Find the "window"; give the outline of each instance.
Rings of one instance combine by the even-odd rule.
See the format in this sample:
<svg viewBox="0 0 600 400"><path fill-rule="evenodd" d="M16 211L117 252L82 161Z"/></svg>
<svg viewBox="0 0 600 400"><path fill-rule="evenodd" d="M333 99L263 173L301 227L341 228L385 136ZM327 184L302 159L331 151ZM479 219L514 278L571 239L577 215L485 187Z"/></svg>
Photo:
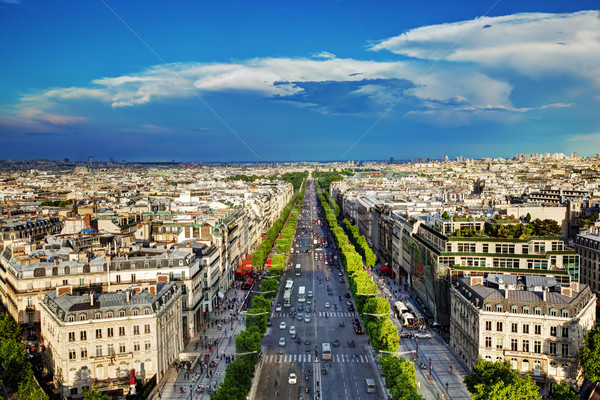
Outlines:
<svg viewBox="0 0 600 400"><path fill-rule="evenodd" d="M527 359L523 359L525 360L522 360L521 369L522 372L529 372L529 361Z"/></svg>
<svg viewBox="0 0 600 400"><path fill-rule="evenodd" d="M81 347L80 350L81 358L84 359L88 357L88 352L87 347Z"/></svg>
<svg viewBox="0 0 600 400"><path fill-rule="evenodd" d="M491 331L492 329L492 321L485 321L485 328L487 331Z"/></svg>
<svg viewBox="0 0 600 400"><path fill-rule="evenodd" d="M489 251L489 244L485 243L482 246L482 252L484 253L488 253Z"/></svg>
<svg viewBox="0 0 600 400"><path fill-rule="evenodd" d="M534 341L534 352L537 353L541 353L541 341Z"/></svg>
<svg viewBox="0 0 600 400"><path fill-rule="evenodd" d="M100 312L96 312L95 315L95 319L98 320L102 318L102 313Z"/></svg>
<svg viewBox="0 0 600 400"><path fill-rule="evenodd" d="M69 332L68 335L69 337L69 341L75 341L75 332Z"/></svg>
<svg viewBox="0 0 600 400"><path fill-rule="evenodd" d="M100 329L96 329L96 339L98 339L102 338L102 330Z"/></svg>
<svg viewBox="0 0 600 400"><path fill-rule="evenodd" d="M107 337L113 337L114 335L114 328L110 327L111 328L107 328Z"/></svg>
<svg viewBox="0 0 600 400"><path fill-rule="evenodd" d="M529 253L529 249L528 245L523 245L522 248L522 254L527 254Z"/></svg>
<svg viewBox="0 0 600 400"><path fill-rule="evenodd" d="M79 320L81 321L85 321L87 318L86 314L82 314L79 316Z"/></svg>
<svg viewBox="0 0 600 400"><path fill-rule="evenodd" d="M496 251L497 253L508 254L514 254L515 252L515 245L513 244L496 244Z"/></svg>
<svg viewBox="0 0 600 400"><path fill-rule="evenodd" d="M518 351L518 343L517 339L513 339L515 338L511 339L511 351Z"/></svg>
<svg viewBox="0 0 600 400"><path fill-rule="evenodd" d="M549 315L554 317L557 316L557 309L555 308L550 308L549 313Z"/></svg>
<svg viewBox="0 0 600 400"><path fill-rule="evenodd" d="M514 313L518 313L518 307L515 305L511 305L510 309L511 311L509 312Z"/></svg>
<svg viewBox="0 0 600 400"><path fill-rule="evenodd" d="M569 318L569 310L567 309L562 309L561 312L561 317L565 318Z"/></svg>
<svg viewBox="0 0 600 400"><path fill-rule="evenodd" d="M545 251L545 242L533 242L534 250L535 253L544 253Z"/></svg>
<svg viewBox="0 0 600 400"><path fill-rule="evenodd" d="M116 282L117 284L121 283L121 277L120 275L116 275ZM116 269L119 270L119 268Z"/></svg>
<svg viewBox="0 0 600 400"><path fill-rule="evenodd" d="M534 333L537 335L541 335L541 325L534 325Z"/></svg>
<svg viewBox="0 0 600 400"><path fill-rule="evenodd" d="M102 353L103 347L102 345L96 345L96 357L102 357Z"/></svg>
<svg viewBox="0 0 600 400"><path fill-rule="evenodd" d="M85 341L83 340L87 340L87 331L80 331L80 340Z"/></svg>
<svg viewBox="0 0 600 400"><path fill-rule="evenodd" d="M569 344L565 343L564 342L561 346L561 352L562 356L569 356Z"/></svg>
<svg viewBox="0 0 600 400"><path fill-rule="evenodd" d="M541 307L536 307L538 306L534 307L534 314L536 315L540 315L542 314L542 310Z"/></svg>
<svg viewBox="0 0 600 400"><path fill-rule="evenodd" d="M562 327L562 337L567 338L569 337L569 328L567 327Z"/></svg>
<svg viewBox="0 0 600 400"><path fill-rule="evenodd" d="M125 336L125 328L126 327L123 326L119 327L119 336Z"/></svg>
<svg viewBox="0 0 600 400"><path fill-rule="evenodd" d="M144 333L148 334L149 332L150 334L150 324L145 324L144 329Z"/></svg>
<svg viewBox="0 0 600 400"><path fill-rule="evenodd" d="M146 351L149 351L151 348L151 342L150 340L146 340L144 343L144 347Z"/></svg>
<svg viewBox="0 0 600 400"><path fill-rule="evenodd" d="M536 376L540 376L541 374L541 362L537 360L535 361L534 362L534 368L533 375Z"/></svg>
<svg viewBox="0 0 600 400"><path fill-rule="evenodd" d="M144 310L144 314L146 315L149 315L151 312L149 308L147 308Z"/></svg>
<svg viewBox="0 0 600 400"><path fill-rule="evenodd" d="M492 346L492 338L490 337L485 337L485 347L487 348L491 348Z"/></svg>
<svg viewBox="0 0 600 400"><path fill-rule="evenodd" d="M125 310L120 310L119 313L119 317L125 317L126 313L125 314Z"/></svg>
<svg viewBox="0 0 600 400"><path fill-rule="evenodd" d="M131 282L136 282L136 276L135 274L131 274Z"/></svg>
<svg viewBox="0 0 600 400"><path fill-rule="evenodd" d="M523 314L529 314L529 307L527 306L523 306L522 311L523 309Z"/></svg>
<svg viewBox="0 0 600 400"><path fill-rule="evenodd" d="M134 335L138 335L140 334L139 325L134 325L133 328L133 333Z"/></svg>
<svg viewBox="0 0 600 400"><path fill-rule="evenodd" d="M139 311L138 309L134 309L133 312L133 316L137 316L139 315Z"/></svg>
<svg viewBox="0 0 600 400"><path fill-rule="evenodd" d="M490 311L491 313L492 309L492 305L488 303L486 303L485 306L485 311Z"/></svg>
<svg viewBox="0 0 600 400"><path fill-rule="evenodd" d="M523 340L522 343L522 351L525 352L529 352L529 340Z"/></svg>
<svg viewBox="0 0 600 400"><path fill-rule="evenodd" d="M551 336L555 336L556 338L557 334L557 327L555 326L551 326L550 329L550 334Z"/></svg>
<svg viewBox="0 0 600 400"><path fill-rule="evenodd" d="M126 347L125 343L121 342L123 343L119 343L119 353L121 353L121 354L126 352Z"/></svg>
<svg viewBox="0 0 600 400"><path fill-rule="evenodd" d="M74 322L75 320L75 316L73 315L69 315L68 318L68 322Z"/></svg>
<svg viewBox="0 0 600 400"><path fill-rule="evenodd" d="M69 349L69 360L75 360L76 358L76 350L74 349Z"/></svg>
<svg viewBox="0 0 600 400"><path fill-rule="evenodd" d="M496 340L496 348L498 349L502 349L503 347L503 337L497 337Z"/></svg>
<svg viewBox="0 0 600 400"><path fill-rule="evenodd" d="M512 368L516 370L517 370L517 359L515 358L511 358L510 363Z"/></svg>
<svg viewBox="0 0 600 400"><path fill-rule="evenodd" d="M141 342L138 341L134 342L134 350L135 352L139 352L140 350L140 343Z"/></svg>
<svg viewBox="0 0 600 400"><path fill-rule="evenodd" d="M518 324L516 323L512 323L511 326L511 332L513 333L517 333L518 331Z"/></svg>
<svg viewBox="0 0 600 400"><path fill-rule="evenodd" d="M557 350L556 342L550 342L549 349L549 353L552 354L556 354Z"/></svg>
<svg viewBox="0 0 600 400"><path fill-rule="evenodd" d="M107 314L107 318L109 318L109 319L114 317L114 315L113 311L108 311Z"/></svg>
<svg viewBox="0 0 600 400"><path fill-rule="evenodd" d="M523 324L522 329L522 333L525 334L529 334L529 324Z"/></svg>
<svg viewBox="0 0 600 400"><path fill-rule="evenodd" d="M113 343L109 343L107 346L107 354L110 356L114 356L115 354L115 350L114 345Z"/></svg>
<svg viewBox="0 0 600 400"><path fill-rule="evenodd" d="M502 332L503 330L503 322L497 322L497 330L498 332Z"/></svg>

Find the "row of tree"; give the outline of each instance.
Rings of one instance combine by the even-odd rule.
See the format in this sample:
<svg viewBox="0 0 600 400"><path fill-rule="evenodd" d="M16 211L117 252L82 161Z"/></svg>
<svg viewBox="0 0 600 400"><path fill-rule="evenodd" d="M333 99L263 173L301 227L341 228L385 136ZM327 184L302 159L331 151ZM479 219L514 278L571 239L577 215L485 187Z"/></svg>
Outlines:
<svg viewBox="0 0 600 400"><path fill-rule="evenodd" d="M393 355L385 355L380 358L380 363L385 379L385 386L388 389L393 400L421 400L425 399L419 393L417 389L415 368L413 363L404 358Z"/></svg>
<svg viewBox="0 0 600 400"><path fill-rule="evenodd" d="M351 293L355 301L357 312L365 314L363 320L365 328L365 332L369 337L374 350L379 351L396 352L399 345L399 339L397 329L390 319L390 306L388 300L377 296L377 286L369 276L364 267L362 258L350 242L348 237L338 225L335 215L319 186L317 186L320 203L325 212L325 216L340 256L340 260L346 272Z"/></svg>
<svg viewBox="0 0 600 400"><path fill-rule="evenodd" d="M261 295L252 298L252 307L246 310L245 329L236 336L235 345L237 356L226 368L223 382L217 391L213 392L211 399L220 400L244 400L250 391L255 370L259 357L261 342L266 332L268 316L271 312L271 299L277 295L280 279L286 264L286 254L275 254L273 258L267 279L262 279L260 289ZM299 212L304 196L304 190L293 197L291 204L285 208L289 207L297 200L292 210L282 214L276 224L282 220L285 225L283 229L282 238L287 236L289 231L294 232ZM260 248L267 249L266 254L272 249L273 241L268 242L269 235L253 255L253 265ZM277 230L276 238L281 230L283 223ZM262 258L262 251L258 256ZM269 231L275 227L275 223ZM264 264L264 258L260 266Z"/></svg>
<svg viewBox="0 0 600 400"><path fill-rule="evenodd" d="M372 268L375 264L376 260L376 256L375 254L368 245L365 236L360 234L358 226L351 224L347 219L343 219L343 228L345 232L349 237L351 241L357 249L358 252L362 257L367 267Z"/></svg>

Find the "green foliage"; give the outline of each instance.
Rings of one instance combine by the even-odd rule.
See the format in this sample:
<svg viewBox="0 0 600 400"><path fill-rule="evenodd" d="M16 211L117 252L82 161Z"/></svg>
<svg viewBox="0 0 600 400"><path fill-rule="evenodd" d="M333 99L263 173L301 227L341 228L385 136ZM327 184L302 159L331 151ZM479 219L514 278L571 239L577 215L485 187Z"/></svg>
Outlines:
<svg viewBox="0 0 600 400"><path fill-rule="evenodd" d="M70 200L58 200L54 201L45 201L41 202L40 206L59 207L65 207L68 205L72 204L72 201Z"/></svg>
<svg viewBox="0 0 600 400"><path fill-rule="evenodd" d="M573 389L568 383L563 381L559 384L555 386L555 390L554 394L550 398L550 400L580 400L580 397Z"/></svg>
<svg viewBox="0 0 600 400"><path fill-rule="evenodd" d="M19 383L31 377L32 376L31 365L26 359L26 352L25 347L21 342L17 342L13 340L4 340L0 342L0 365L2 372L2 378L4 383L10 387L17 388Z"/></svg>
<svg viewBox="0 0 600 400"><path fill-rule="evenodd" d="M529 375L519 376L518 372L512 368L509 361L496 362L485 361L479 357L477 362L473 367L473 373L465 376L464 381L474 400L533 400L542 399L539 395L539 388Z"/></svg>
<svg viewBox="0 0 600 400"><path fill-rule="evenodd" d="M23 380L19 383L17 392L15 395L15 400L48 400L48 397L43 390L36 385L32 377Z"/></svg>
<svg viewBox="0 0 600 400"><path fill-rule="evenodd" d="M413 364L404 358L390 355L385 355L381 357L380 362L385 378L385 384L394 400L424 400L417 391L416 376L416 372Z"/></svg>
<svg viewBox="0 0 600 400"><path fill-rule="evenodd" d="M600 324L597 324L594 328L587 333L584 339L584 346L579 355L580 364L587 379L593 382L600 382Z"/></svg>
<svg viewBox="0 0 600 400"><path fill-rule="evenodd" d="M449 215L447 211L444 211L443 215L442 213L442 218L446 220L449 220Z"/></svg>
<svg viewBox="0 0 600 400"><path fill-rule="evenodd" d="M527 223L531 222L532 217L530 213L527 213L526 217L525 218L526 222L529 222Z"/></svg>
<svg viewBox="0 0 600 400"><path fill-rule="evenodd" d="M539 220L541 219L536 219L531 223L533 226L535 236L549 236L560 235L562 231L556 220L549 219Z"/></svg>
<svg viewBox="0 0 600 400"><path fill-rule="evenodd" d="M90 389L85 389L83 390L84 396L83 400L108 400L108 396L105 394L103 394L99 391L93 387Z"/></svg>
<svg viewBox="0 0 600 400"><path fill-rule="evenodd" d="M0 313L0 341L11 341L20 342L22 338L22 334L21 327L17 325L9 314L4 313Z"/></svg>

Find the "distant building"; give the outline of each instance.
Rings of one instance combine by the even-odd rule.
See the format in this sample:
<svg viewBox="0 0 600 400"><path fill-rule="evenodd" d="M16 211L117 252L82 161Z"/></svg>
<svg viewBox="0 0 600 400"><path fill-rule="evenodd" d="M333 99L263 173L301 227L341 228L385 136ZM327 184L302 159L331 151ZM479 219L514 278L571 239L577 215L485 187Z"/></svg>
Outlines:
<svg viewBox="0 0 600 400"><path fill-rule="evenodd" d="M136 379L143 383L157 374L157 382L162 379L183 348L182 305L182 290L172 281L168 284L159 283L153 288L139 292L131 290L95 295L80 296L71 294L69 285L48 293L39 304L45 348L43 359L46 367L54 375L54 382L62 398L83 399L83 389L94 387L101 391L116 391L128 395L130 373L134 371Z"/></svg>
<svg viewBox="0 0 600 400"><path fill-rule="evenodd" d="M580 255L581 271L581 281L589 285L594 292L600 296L600 231L596 227L594 232L590 234L577 235L574 242L575 251Z"/></svg>
<svg viewBox="0 0 600 400"><path fill-rule="evenodd" d="M561 285L552 277L499 274L488 274L487 277L475 276L458 278L451 288L451 300L450 347L461 360L471 367L479 357L489 361L510 361L513 368L520 372L529 374L540 387L542 395L547 395L553 382L565 381L577 387L583 383L584 379L577 357L583 343L582 338L594 326L596 317L596 297L587 285L573 282L569 285Z"/></svg>

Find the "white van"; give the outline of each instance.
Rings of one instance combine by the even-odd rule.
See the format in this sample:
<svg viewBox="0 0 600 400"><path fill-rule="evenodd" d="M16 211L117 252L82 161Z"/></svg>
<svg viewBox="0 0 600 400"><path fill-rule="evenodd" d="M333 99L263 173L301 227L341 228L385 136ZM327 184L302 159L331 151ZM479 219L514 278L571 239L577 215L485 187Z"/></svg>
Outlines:
<svg viewBox="0 0 600 400"><path fill-rule="evenodd" d="M376 393L376 389L375 382L373 379L366 379L366 387L367 393Z"/></svg>

